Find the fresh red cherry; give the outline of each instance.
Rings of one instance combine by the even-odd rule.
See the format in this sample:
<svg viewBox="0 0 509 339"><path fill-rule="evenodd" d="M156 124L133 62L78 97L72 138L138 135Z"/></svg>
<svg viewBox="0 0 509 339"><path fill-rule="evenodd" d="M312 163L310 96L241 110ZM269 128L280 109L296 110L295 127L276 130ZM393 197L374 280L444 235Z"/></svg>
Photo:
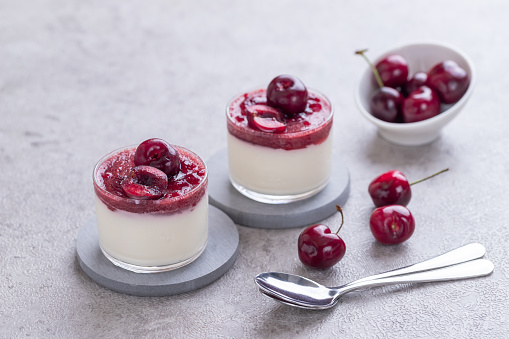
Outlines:
<svg viewBox="0 0 509 339"><path fill-rule="evenodd" d="M130 198L143 200L156 199L162 196L168 184L168 177L164 172L154 167L141 165L132 168L127 177L122 181L121 185L122 189L126 196Z"/></svg>
<svg viewBox="0 0 509 339"><path fill-rule="evenodd" d="M410 201L412 195L411 190L411 186L431 178L448 170L447 168L432 175L414 182L410 183L402 172L397 170L392 170L384 173L374 179L370 184L368 188L368 191L376 207L380 207L394 204L406 206Z"/></svg>
<svg viewBox="0 0 509 339"><path fill-rule="evenodd" d="M165 141L157 138L152 138L141 143L137 148L134 157L134 162L135 166L145 165L154 167L164 172L169 178L179 173L180 169L180 157L175 148Z"/></svg>
<svg viewBox="0 0 509 339"><path fill-rule="evenodd" d="M421 86L412 92L408 97L403 100L402 107L402 116L405 123L417 122L431 118L439 114L440 112L440 100L436 92L427 86Z"/></svg>
<svg viewBox="0 0 509 339"><path fill-rule="evenodd" d="M451 60L446 60L436 65L429 70L428 75L427 85L436 91L443 103L450 104L458 101L466 92L469 86L470 80L467 72L455 62Z"/></svg>
<svg viewBox="0 0 509 339"><path fill-rule="evenodd" d="M273 133L277 133L284 132L286 128L286 124L284 119L284 115L277 109L266 105L260 104L249 106L246 107L248 125L252 128L265 132Z"/></svg>
<svg viewBox="0 0 509 339"><path fill-rule="evenodd" d="M367 62L371 69L379 87L373 94L370 101L370 112L374 117L387 122L395 122L399 120L402 101L403 99L401 93L397 90L391 87L385 86L379 73L365 54L366 50L359 50L354 53L362 56Z"/></svg>
<svg viewBox="0 0 509 339"><path fill-rule="evenodd" d="M401 243L409 239L415 230L415 221L410 211L406 207L399 205L391 205L380 207L374 210L370 218L370 228L373 235L380 243L387 245L392 245Z"/></svg>
<svg viewBox="0 0 509 339"><path fill-rule="evenodd" d="M375 67L380 75L382 81L386 86L394 88L400 87L406 84L409 73L408 63L405 58L400 55L396 54L392 54L387 56L378 62Z"/></svg>
<svg viewBox="0 0 509 339"><path fill-rule="evenodd" d="M344 222L342 209L338 206L335 207L341 215L342 219L341 225L336 233L332 233L328 226L320 224L311 225L302 231L298 238L298 254L299 258L304 265L314 268L325 269L333 266L343 258L346 250L346 246L343 240L337 234L341 228Z"/></svg>
<svg viewBox="0 0 509 339"><path fill-rule="evenodd" d="M403 86L404 95L407 96L418 88L425 85L428 77L426 72L416 72L406 83L404 87Z"/></svg>
<svg viewBox="0 0 509 339"><path fill-rule="evenodd" d="M394 122L398 120L400 109L403 99L403 97L399 91L393 88L389 87L382 87L377 89L371 99L370 104L370 111L373 116L381 120L388 122Z"/></svg>
<svg viewBox="0 0 509 339"><path fill-rule="evenodd" d="M279 75L270 82L267 88L267 103L271 106L281 109L286 114L290 116L302 112L306 109L308 97L308 92L306 86L296 77L289 75Z"/></svg>

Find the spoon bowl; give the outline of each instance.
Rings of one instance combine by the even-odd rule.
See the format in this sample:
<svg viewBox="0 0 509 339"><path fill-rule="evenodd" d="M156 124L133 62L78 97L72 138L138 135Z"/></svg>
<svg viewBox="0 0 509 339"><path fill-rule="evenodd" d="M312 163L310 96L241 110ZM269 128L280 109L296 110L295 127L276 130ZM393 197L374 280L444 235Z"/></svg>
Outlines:
<svg viewBox="0 0 509 339"><path fill-rule="evenodd" d="M314 281L301 276L277 272L266 272L256 276L255 281L262 293L270 296L275 299L279 299L278 301L307 308L326 308L334 306L338 299L334 296L338 293L335 289L326 287Z"/></svg>

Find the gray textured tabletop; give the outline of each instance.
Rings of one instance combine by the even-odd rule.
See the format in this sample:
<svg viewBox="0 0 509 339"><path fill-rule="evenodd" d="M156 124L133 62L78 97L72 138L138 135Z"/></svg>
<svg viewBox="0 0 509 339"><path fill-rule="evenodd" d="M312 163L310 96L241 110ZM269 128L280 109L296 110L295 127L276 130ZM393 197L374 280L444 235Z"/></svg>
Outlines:
<svg viewBox="0 0 509 339"><path fill-rule="evenodd" d="M57 1L20 2L2 0L0 8L0 338L53 337L73 338L123 337L228 338L253 337L299 338L316 337L371 338L450 337L501 338L509 332L509 178L508 135L509 79L506 68L509 36L508 1L289 1ZM270 230L237 226L240 235L239 256L232 268L216 282L201 289L177 296L150 298L128 296L102 288L82 273L76 258L76 236L81 225L95 215L91 174L97 160L111 150L156 136L191 149L206 159L226 146L225 103L239 91L267 84L275 75L290 72L328 96L335 108L334 149L346 160L351 176L351 195L344 209L346 223L340 233L348 246L344 259L332 269L320 272L304 268L297 257L296 242L300 229ZM392 145L379 138L375 129L358 112L352 94L366 63L352 51L368 47L372 57L403 42L437 40L456 46L472 58L479 78L473 95L461 114L444 129L441 138L429 145L409 148ZM347 294L333 310L316 312L287 307L260 295L252 278L262 271L282 271L304 275L330 286L420 261L470 242L483 243L496 270L490 277L454 282L383 287ZM405 244L384 247L374 240L367 223L373 207L366 188L374 176L391 169L400 169L413 180L449 166L450 171L413 189L413 199L409 205L417 221L416 232ZM340 221L339 214L322 221L332 225Z"/></svg>

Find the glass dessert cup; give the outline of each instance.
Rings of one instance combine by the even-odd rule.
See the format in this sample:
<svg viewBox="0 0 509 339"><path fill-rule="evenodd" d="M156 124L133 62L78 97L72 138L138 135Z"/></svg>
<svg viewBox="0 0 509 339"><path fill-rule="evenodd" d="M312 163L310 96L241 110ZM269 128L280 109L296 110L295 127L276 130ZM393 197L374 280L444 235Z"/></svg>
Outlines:
<svg viewBox="0 0 509 339"><path fill-rule="evenodd" d="M329 100L322 94L314 90L309 90L310 97L306 111L288 120L287 130L282 133L269 133L253 129L248 126L242 113L246 98L257 97L262 98L265 94L265 90L261 89L237 95L226 107L228 135L227 134L229 174L232 185L243 195L255 201L271 204L283 204L308 198L316 194L326 187L330 176L333 138L332 133L333 110Z"/></svg>
<svg viewBox="0 0 509 339"><path fill-rule="evenodd" d="M93 174L99 243L103 254L116 266L138 273L152 273L173 270L186 265L197 259L205 249L208 237L208 196L207 192L208 176L206 165L196 154L182 147L174 146L182 158L189 164L189 159L201 175L200 182L189 189L177 194L166 194L161 198L153 200L141 200L121 196L115 189L120 190L118 179L133 167L133 156L137 146L130 146L112 152L103 157L95 166ZM176 178L169 180L168 187L186 179L182 171ZM105 184L110 179L111 185Z"/></svg>

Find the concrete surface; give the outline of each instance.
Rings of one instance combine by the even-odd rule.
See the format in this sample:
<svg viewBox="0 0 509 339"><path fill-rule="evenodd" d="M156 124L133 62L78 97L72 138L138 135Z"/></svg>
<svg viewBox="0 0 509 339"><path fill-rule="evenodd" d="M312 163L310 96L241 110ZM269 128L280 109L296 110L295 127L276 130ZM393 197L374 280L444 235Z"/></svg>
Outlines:
<svg viewBox="0 0 509 339"><path fill-rule="evenodd" d="M0 0L0 337L121 338L159 337L188 338L219 337L332 338L427 338L502 338L509 332L509 221L508 130L509 80L506 69L509 35L509 3L502 1L298 1L283 0L261 1L80 1L46 0L29 2ZM272 230L247 228L240 225L240 255L233 268L215 283L194 292L172 297L146 298L123 295L102 288L85 276L77 264L75 245L77 231L86 220L94 216L91 174L96 161L111 150L156 136L192 149L206 159L225 146L226 125L223 115L226 102L239 91L267 84L276 74L291 73L328 95L335 108L335 148L346 160L351 173L352 194L344 208L346 223L340 233L348 246L344 259L331 270L316 272L303 267L297 257L296 242L300 229ZM412 148L398 147L383 141L356 109L352 93L366 63L352 51L368 47L370 57L407 41L440 40L464 50L473 60L479 73L475 93L461 114L443 132L442 137L430 145ZM312 312L280 305L258 293L252 278L262 271L274 270L301 274L331 286L422 260L471 242L483 243L496 267L491 277L465 281L377 288L347 295L332 311ZM386 247L375 242L367 226L372 207L366 188L375 175L397 167L414 180L446 167L452 170L414 188L410 207L416 218L417 230L410 240L400 246ZM323 222L334 226L341 220L337 213Z"/></svg>

